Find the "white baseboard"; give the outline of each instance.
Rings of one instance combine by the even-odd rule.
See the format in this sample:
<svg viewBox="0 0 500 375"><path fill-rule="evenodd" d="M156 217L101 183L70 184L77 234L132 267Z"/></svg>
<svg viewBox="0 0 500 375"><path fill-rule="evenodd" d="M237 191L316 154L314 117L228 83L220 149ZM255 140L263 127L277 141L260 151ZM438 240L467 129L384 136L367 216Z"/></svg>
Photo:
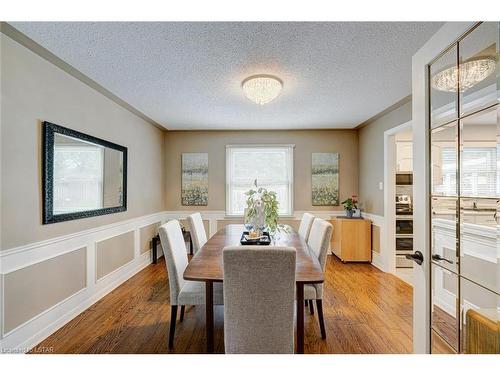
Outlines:
<svg viewBox="0 0 500 375"><path fill-rule="evenodd" d="M139 258L135 259L112 273L104 280L97 284L93 291L85 288L41 313L26 323L18 327L5 335L1 341L0 347L4 353L25 353L91 306L151 263L151 250L141 254Z"/></svg>
<svg viewBox="0 0 500 375"><path fill-rule="evenodd" d="M81 248L87 248L87 284L85 288L64 299L8 332L4 332L5 303L3 290L0 290L0 307L1 311L0 328L0 352L24 353L28 351L67 323L114 289L151 263L151 250L140 254L140 243L139 238L140 228L158 222L163 223L173 218L180 219L186 218L192 211L164 211L111 224L38 242L0 251L0 277L13 272ZM134 259L99 280L95 280L95 243L107 238L118 236L129 231L134 231ZM217 220L227 219L224 211L201 211L202 217L210 221L211 236L217 228ZM342 214L342 211L310 211L313 215L326 218ZM296 211L292 218L297 220L301 219L303 211ZM161 250L158 255L161 256Z"/></svg>
<svg viewBox="0 0 500 375"><path fill-rule="evenodd" d="M372 251L372 260L371 264L380 270L384 272L386 272L384 267L381 261L381 257L380 257L379 253Z"/></svg>

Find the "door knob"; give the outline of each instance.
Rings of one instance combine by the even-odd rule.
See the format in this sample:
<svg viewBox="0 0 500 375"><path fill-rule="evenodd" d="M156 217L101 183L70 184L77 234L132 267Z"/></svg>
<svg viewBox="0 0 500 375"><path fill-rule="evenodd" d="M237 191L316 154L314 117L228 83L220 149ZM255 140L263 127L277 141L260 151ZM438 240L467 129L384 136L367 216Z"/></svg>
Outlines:
<svg viewBox="0 0 500 375"><path fill-rule="evenodd" d="M409 259L414 261L419 265L421 265L422 264L424 259L423 254L419 251L415 251L415 253L413 254L407 254L405 255L406 259Z"/></svg>
<svg viewBox="0 0 500 375"><path fill-rule="evenodd" d="M453 261L450 260L442 257L438 254L433 254L431 258L435 261L443 261L447 262L451 264L453 264Z"/></svg>

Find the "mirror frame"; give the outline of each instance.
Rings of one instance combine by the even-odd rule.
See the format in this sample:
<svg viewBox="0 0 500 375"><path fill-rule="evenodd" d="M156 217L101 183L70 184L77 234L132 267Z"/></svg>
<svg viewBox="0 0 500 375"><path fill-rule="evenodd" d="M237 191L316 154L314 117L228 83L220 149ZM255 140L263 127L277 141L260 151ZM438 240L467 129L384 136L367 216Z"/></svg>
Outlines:
<svg viewBox="0 0 500 375"><path fill-rule="evenodd" d="M43 224L47 224L79 219L122 212L127 210L127 147L122 146L108 141L45 121L42 124L42 200L43 204L42 211L42 218ZM53 186L54 150L54 143L55 133L75 138L119 151L123 153L123 167L122 180L123 192L122 205L120 206L61 214L54 215L53 210Z"/></svg>

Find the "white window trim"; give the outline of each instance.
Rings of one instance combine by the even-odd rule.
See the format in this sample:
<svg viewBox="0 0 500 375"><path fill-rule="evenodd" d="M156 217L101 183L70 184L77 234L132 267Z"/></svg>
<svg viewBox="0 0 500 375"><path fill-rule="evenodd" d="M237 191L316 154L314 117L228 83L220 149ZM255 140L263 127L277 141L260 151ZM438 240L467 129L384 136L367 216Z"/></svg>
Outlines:
<svg viewBox="0 0 500 375"><path fill-rule="evenodd" d="M226 217L237 218L243 217L243 215L237 214L233 214L229 212L230 203L229 188L229 184L231 173L231 169L228 162L231 149L238 148L274 148L278 147L289 148L291 149L291 164L289 172L290 174L290 185L289 189L290 203L290 212L285 214L281 214L278 216L282 218L293 217L294 215L294 154L295 144L233 144L229 145L226 145L226 152L225 157L226 171L225 196L226 200L225 215Z"/></svg>

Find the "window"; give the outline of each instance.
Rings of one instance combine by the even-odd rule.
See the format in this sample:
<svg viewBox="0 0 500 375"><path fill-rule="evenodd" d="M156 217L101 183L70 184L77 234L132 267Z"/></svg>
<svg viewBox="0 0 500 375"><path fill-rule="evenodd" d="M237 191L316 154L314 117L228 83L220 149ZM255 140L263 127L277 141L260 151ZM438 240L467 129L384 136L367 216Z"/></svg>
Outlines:
<svg viewBox="0 0 500 375"><path fill-rule="evenodd" d="M462 150L461 172L462 176L461 195L466 196L493 196L497 195L497 148L493 147L470 147ZM439 193L443 193L453 195L455 191L454 187L456 184L456 156L455 149L446 147L442 149L443 175L443 188L437 189Z"/></svg>
<svg viewBox="0 0 500 375"><path fill-rule="evenodd" d="M293 209L292 205L293 195L293 145L268 145L262 146L246 145L238 146L228 145L226 148L226 215L243 215L246 204L246 199L245 192L252 188L255 180L257 180L259 186L276 192L279 203L279 211L280 215L292 215Z"/></svg>

